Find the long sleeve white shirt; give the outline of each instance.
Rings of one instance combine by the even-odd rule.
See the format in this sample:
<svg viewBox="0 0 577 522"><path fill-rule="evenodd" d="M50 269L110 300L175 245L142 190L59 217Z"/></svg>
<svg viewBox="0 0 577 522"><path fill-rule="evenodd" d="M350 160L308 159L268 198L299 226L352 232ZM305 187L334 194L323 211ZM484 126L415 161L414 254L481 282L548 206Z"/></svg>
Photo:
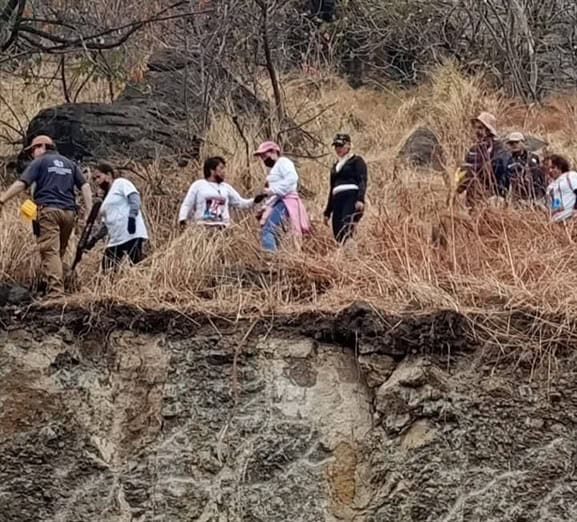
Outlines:
<svg viewBox="0 0 577 522"><path fill-rule="evenodd" d="M280 157L270 171L267 177L268 187L270 194L279 197L283 197L289 193L297 191L299 178L294 163L289 159L285 157Z"/></svg>
<svg viewBox="0 0 577 522"><path fill-rule="evenodd" d="M191 220L208 225L230 225L230 219L229 207L246 208L253 206L255 200L242 198L238 192L230 185L224 182L220 183L212 182L204 179L195 181L190 187L180 208L179 215L179 222Z"/></svg>

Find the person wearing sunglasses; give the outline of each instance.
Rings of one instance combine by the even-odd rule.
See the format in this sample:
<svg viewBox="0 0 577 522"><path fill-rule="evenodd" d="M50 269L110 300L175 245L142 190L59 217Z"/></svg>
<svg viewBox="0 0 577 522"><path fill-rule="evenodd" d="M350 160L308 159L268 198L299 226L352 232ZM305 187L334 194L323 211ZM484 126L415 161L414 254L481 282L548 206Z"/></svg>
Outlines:
<svg viewBox="0 0 577 522"><path fill-rule="evenodd" d="M57 152L54 142L50 136L40 135L33 138L30 144L25 150L31 154L32 161L18 180L5 191L0 194L0 211L6 202L34 184L33 200L37 207L37 213L34 229L41 260L41 274L47 290L47 297L58 297L64 294L64 276L67 270L63 263L69 240L75 224L77 209L75 189L79 189L83 195L87 216L92 206L92 193L89 185L78 165Z"/></svg>

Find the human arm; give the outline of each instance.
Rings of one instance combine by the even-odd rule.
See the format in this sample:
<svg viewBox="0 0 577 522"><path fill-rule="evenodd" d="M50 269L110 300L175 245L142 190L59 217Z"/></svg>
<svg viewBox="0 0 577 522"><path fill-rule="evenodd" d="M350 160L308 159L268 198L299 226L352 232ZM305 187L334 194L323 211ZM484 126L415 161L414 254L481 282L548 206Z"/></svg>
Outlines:
<svg viewBox="0 0 577 522"><path fill-rule="evenodd" d="M248 208L252 207L255 203L254 198L246 199L241 197L240 195L232 186L228 185L229 203L231 207L242 208Z"/></svg>
<svg viewBox="0 0 577 522"><path fill-rule="evenodd" d="M90 214L93 204L92 197L92 193L90 185L87 181L80 188L86 210L86 217Z"/></svg>
<svg viewBox="0 0 577 522"><path fill-rule="evenodd" d="M0 208L8 201L20 193L24 191L27 187L26 183L20 180L17 180L4 192L0 194Z"/></svg>
<svg viewBox="0 0 577 522"><path fill-rule="evenodd" d="M364 210L364 206L368 180L367 166L364 160L358 155L355 162L355 174L357 178L357 183L359 187L358 195L357 200L355 207L357 211L361 212Z"/></svg>
<svg viewBox="0 0 577 522"><path fill-rule="evenodd" d="M178 218L179 223L182 224L186 223L196 206L196 201L198 193L198 185L195 181L190 187L180 208Z"/></svg>
<svg viewBox="0 0 577 522"><path fill-rule="evenodd" d="M363 159L358 155L355 162L355 174L357 178L357 183L359 187L358 195L356 200L364 203L365 199L368 181L367 165Z"/></svg>

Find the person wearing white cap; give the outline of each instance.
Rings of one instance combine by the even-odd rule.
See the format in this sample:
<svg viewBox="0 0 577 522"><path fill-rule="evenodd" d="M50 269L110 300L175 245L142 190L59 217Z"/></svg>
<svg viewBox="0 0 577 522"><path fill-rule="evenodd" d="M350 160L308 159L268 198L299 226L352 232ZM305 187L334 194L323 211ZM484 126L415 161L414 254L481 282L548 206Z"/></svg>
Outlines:
<svg viewBox="0 0 577 522"><path fill-rule="evenodd" d="M473 206L477 200L492 196L503 196L507 193L509 185L506 167L510 160L510 153L497 139L497 124L495 116L487 112L481 112L477 117L470 119L476 143L469 149L462 167L466 173L458 188L459 193L466 192L466 201L469 206Z"/></svg>
<svg viewBox="0 0 577 522"><path fill-rule="evenodd" d="M545 195L546 184L544 171L541 167L539 157L535 154L527 150L525 136L520 132L511 132L506 139L507 145L511 154L511 160L507 166L508 177L510 184L510 189L511 197L515 200L533 200L541 198Z"/></svg>

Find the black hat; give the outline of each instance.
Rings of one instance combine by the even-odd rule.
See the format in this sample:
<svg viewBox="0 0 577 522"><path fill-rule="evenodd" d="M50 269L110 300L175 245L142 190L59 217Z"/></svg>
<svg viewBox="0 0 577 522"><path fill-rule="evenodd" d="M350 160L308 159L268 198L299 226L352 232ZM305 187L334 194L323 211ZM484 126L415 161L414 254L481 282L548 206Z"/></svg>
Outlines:
<svg viewBox="0 0 577 522"><path fill-rule="evenodd" d="M336 134L333 140L333 146L337 145L341 146L351 142L351 138L349 134L339 133L340 134Z"/></svg>

